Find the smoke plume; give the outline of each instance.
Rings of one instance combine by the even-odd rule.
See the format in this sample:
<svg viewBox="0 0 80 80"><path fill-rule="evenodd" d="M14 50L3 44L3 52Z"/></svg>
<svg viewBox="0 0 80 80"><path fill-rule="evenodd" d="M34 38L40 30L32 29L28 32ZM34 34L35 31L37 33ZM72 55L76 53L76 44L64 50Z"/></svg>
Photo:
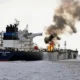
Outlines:
<svg viewBox="0 0 80 80"><path fill-rule="evenodd" d="M48 29L46 31L47 34L52 35L54 33L58 35L60 34L64 34L66 30L67 25L69 28L70 26L70 29L68 33L72 33L70 32L75 33L77 32L75 25L75 22L78 20L80 20L80 1L78 0L61 0L61 4L59 6L55 11L55 13L53 17L53 22L56 24L48 26Z"/></svg>
<svg viewBox="0 0 80 80"><path fill-rule="evenodd" d="M60 39L57 35L57 34L54 33L52 34L48 37L45 37L44 40L46 44L53 40L53 38L57 37L56 38L57 40L61 40Z"/></svg>

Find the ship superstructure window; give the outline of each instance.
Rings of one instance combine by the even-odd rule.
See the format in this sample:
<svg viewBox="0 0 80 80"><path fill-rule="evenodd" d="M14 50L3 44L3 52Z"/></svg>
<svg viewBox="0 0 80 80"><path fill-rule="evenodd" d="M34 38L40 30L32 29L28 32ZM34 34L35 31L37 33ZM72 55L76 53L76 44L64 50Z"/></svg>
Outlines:
<svg viewBox="0 0 80 80"><path fill-rule="evenodd" d="M28 35L31 35L33 33L28 33Z"/></svg>

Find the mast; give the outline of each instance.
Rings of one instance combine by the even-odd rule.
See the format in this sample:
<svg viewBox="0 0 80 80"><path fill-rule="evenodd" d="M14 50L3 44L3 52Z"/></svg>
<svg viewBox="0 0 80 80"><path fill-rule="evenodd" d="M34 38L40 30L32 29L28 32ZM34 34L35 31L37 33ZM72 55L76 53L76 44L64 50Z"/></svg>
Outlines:
<svg viewBox="0 0 80 80"><path fill-rule="evenodd" d="M64 41L64 48L66 51L66 45L67 45L66 41Z"/></svg>
<svg viewBox="0 0 80 80"><path fill-rule="evenodd" d="M20 21L19 21L16 19L15 18L16 23L14 23L18 26Z"/></svg>
<svg viewBox="0 0 80 80"><path fill-rule="evenodd" d="M58 44L58 50L60 50L60 44Z"/></svg>

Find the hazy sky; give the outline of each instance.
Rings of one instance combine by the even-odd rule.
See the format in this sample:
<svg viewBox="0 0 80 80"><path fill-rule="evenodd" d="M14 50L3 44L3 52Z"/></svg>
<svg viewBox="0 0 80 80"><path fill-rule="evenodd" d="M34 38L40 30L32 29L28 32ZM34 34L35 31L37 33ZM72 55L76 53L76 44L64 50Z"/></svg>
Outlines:
<svg viewBox="0 0 80 80"><path fill-rule="evenodd" d="M1 22L0 25L0 31L5 30L6 25L12 23L16 22L14 20L15 18L20 21L19 29L24 29L28 23L29 28L28 26L28 28L30 32L35 32L35 33L39 32L43 32L44 31L44 27L45 27L51 24L52 23L53 13L53 9L55 9L55 8L58 3L58 1L54 0L55 1L51 0L0 0L0 22ZM34 41L40 44L41 47L43 43L44 44L43 38L41 36L39 39L35 38Z"/></svg>
<svg viewBox="0 0 80 80"><path fill-rule="evenodd" d="M59 5L60 1L58 0L0 0L0 31L5 30L6 25L9 24L13 23L16 21L13 19L16 19L20 21L19 29L24 29L28 23L29 27L28 28L30 32L35 32L35 33L39 32L43 32L45 27L50 25L51 24L53 19L53 15L55 8ZM67 48L76 49L76 48L80 50L79 46L80 47L79 43L80 45L80 31L78 27L78 33L76 34L74 34L70 36L67 33L65 37L64 34L61 41L60 40L61 46L62 47L64 47L64 42L66 39L67 43ZM42 47L46 45L44 45L43 37L37 37L39 38L35 38L34 41L35 42L40 46ZM79 26L80 24L80 23L77 23L76 26Z"/></svg>

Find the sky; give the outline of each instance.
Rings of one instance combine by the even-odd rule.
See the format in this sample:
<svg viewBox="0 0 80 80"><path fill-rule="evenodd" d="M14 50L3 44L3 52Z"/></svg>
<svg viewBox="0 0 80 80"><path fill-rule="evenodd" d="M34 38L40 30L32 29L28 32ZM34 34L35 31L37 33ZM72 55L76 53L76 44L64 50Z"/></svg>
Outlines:
<svg viewBox="0 0 80 80"><path fill-rule="evenodd" d="M61 0L0 0L0 31L2 31L3 30L4 32L6 25L13 23L12 24L15 22L15 18L16 19L20 21L19 29L23 30L26 26L28 23L28 26L29 32L38 33L42 32L43 34L43 36L34 38L34 42L38 44L41 47L46 47L44 41L44 32L45 28L51 24L52 24L53 20L53 16L55 8L59 5L60 1ZM78 32L76 34L70 35L69 34L63 35L62 36L61 40L59 41L61 45L61 48L64 48L64 41L67 41L67 45L66 47L71 49L75 49L77 48L80 52L80 31L79 26L78 28ZM75 26L78 26L80 25L80 23L78 22L76 22Z"/></svg>

